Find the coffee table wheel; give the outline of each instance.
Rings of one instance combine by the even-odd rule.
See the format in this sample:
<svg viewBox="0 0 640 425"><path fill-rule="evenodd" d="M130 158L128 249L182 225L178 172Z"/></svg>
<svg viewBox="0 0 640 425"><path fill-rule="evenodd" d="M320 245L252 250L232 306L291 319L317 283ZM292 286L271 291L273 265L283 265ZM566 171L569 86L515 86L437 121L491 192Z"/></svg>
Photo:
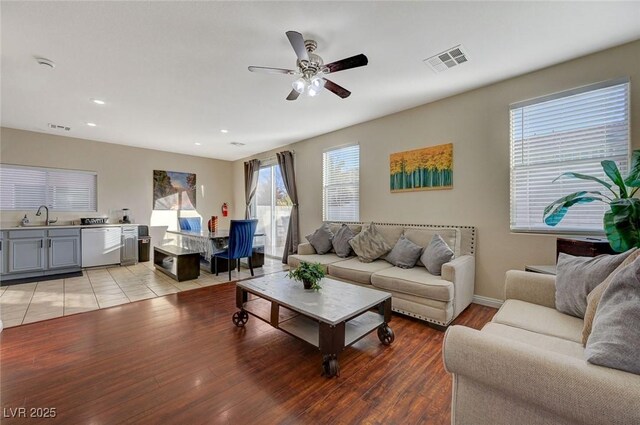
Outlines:
<svg viewBox="0 0 640 425"><path fill-rule="evenodd" d="M249 318L249 316L247 312L243 310L241 310L233 314L232 320L234 324L238 327L243 327L247 322Z"/></svg>
<svg viewBox="0 0 640 425"><path fill-rule="evenodd" d="M322 374L323 376L327 376L329 378L340 375L340 369L338 361L336 357L332 355L323 355Z"/></svg>
<svg viewBox="0 0 640 425"><path fill-rule="evenodd" d="M394 342L395 336L393 331L386 323L378 327L377 331L378 337L382 344L387 346Z"/></svg>

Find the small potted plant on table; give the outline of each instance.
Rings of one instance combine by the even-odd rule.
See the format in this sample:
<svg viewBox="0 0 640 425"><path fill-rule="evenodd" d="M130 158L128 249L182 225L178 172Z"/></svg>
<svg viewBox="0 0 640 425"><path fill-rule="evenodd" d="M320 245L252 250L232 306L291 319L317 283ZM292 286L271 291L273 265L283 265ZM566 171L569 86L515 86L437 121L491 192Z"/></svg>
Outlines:
<svg viewBox="0 0 640 425"><path fill-rule="evenodd" d="M301 262L297 268L289 272L286 276L292 279L303 282L304 288L317 290L321 289L319 282L326 275L323 266L319 263L315 263Z"/></svg>

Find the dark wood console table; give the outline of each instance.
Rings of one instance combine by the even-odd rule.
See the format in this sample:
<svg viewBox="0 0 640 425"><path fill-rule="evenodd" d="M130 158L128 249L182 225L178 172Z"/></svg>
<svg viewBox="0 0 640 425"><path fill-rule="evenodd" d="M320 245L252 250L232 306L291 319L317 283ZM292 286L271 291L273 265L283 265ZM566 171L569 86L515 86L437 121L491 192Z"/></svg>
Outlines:
<svg viewBox="0 0 640 425"><path fill-rule="evenodd" d="M160 247L154 246L154 265L157 270L171 277L179 282L187 280L198 279L200 272L200 252L186 249L173 245L165 245Z"/></svg>

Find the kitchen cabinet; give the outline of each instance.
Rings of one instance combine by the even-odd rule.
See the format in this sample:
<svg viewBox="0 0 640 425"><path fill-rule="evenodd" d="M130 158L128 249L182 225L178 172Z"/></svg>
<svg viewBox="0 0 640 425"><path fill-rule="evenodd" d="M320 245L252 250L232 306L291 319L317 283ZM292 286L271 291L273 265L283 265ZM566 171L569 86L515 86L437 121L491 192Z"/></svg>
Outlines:
<svg viewBox="0 0 640 425"><path fill-rule="evenodd" d="M37 238L9 239L9 260L8 269L9 273L30 272L44 271L46 267L44 244L44 237Z"/></svg>
<svg viewBox="0 0 640 425"><path fill-rule="evenodd" d="M6 269L5 262L6 264L6 253L5 255L6 250L5 249L4 232L0 232L0 275L4 274Z"/></svg>
<svg viewBox="0 0 640 425"><path fill-rule="evenodd" d="M81 254L80 229L53 229L47 231L48 240L47 245L48 269L77 268L81 268Z"/></svg>

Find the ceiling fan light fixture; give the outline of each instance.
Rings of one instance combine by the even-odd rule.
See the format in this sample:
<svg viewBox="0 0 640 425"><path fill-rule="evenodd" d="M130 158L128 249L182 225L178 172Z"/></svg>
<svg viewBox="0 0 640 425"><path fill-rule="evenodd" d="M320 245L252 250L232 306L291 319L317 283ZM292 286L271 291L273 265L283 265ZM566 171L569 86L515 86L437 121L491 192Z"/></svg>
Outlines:
<svg viewBox="0 0 640 425"><path fill-rule="evenodd" d="M308 81L308 80L303 77L300 77L292 83L292 88L296 91L301 94L305 92L310 85Z"/></svg>

